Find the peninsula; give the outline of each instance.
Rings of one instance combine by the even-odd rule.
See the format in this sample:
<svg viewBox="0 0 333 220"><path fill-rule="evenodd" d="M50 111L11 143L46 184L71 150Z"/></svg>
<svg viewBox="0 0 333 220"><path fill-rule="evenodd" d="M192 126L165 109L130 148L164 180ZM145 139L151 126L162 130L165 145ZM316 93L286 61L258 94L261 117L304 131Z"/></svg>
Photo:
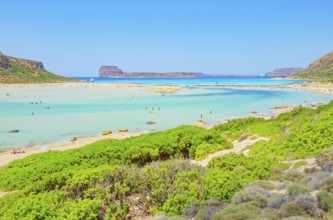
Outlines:
<svg viewBox="0 0 333 220"><path fill-rule="evenodd" d="M333 77L333 51L332 51L318 59L313 62L303 71L299 73L292 76L294 78L303 78L308 79L323 80L332 79Z"/></svg>
<svg viewBox="0 0 333 220"><path fill-rule="evenodd" d="M73 79L61 76L48 72L44 67L43 63L39 61L35 61L7 56L0 52L0 83L51 83L62 82L73 81Z"/></svg>

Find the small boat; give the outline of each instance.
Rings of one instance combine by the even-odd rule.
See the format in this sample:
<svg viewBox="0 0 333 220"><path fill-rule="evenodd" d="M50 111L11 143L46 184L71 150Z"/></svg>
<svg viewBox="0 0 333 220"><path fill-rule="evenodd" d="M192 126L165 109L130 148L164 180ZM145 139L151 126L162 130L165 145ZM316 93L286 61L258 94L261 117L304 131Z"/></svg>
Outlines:
<svg viewBox="0 0 333 220"><path fill-rule="evenodd" d="M92 77L90 80L90 82L94 82L95 81Z"/></svg>
<svg viewBox="0 0 333 220"><path fill-rule="evenodd" d="M128 129L120 129L119 132L128 132Z"/></svg>
<svg viewBox="0 0 333 220"><path fill-rule="evenodd" d="M105 130L103 133L103 135L107 135L112 134L112 131L110 130Z"/></svg>

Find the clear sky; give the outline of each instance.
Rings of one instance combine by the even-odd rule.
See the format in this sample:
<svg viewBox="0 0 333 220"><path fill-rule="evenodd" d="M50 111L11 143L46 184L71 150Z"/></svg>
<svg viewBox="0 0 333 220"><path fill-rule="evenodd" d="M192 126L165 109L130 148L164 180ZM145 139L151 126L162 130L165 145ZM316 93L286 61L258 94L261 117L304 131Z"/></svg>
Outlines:
<svg viewBox="0 0 333 220"><path fill-rule="evenodd" d="M192 71L210 74L262 74L278 67L304 67L314 60L333 50L333 0L327 0L136 0L93 0L89 1L59 0L50 1L40 0L0 0L0 51L6 55L42 61L49 71L66 76L97 76L100 65L116 65L126 71Z"/></svg>

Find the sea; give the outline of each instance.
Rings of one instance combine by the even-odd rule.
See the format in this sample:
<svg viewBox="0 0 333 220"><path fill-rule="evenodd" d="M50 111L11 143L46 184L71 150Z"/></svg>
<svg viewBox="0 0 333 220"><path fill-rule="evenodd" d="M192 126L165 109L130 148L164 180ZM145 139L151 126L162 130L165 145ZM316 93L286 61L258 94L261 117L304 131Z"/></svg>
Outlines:
<svg viewBox="0 0 333 220"><path fill-rule="evenodd" d="M50 145L48 144L66 142L75 137L80 137L101 135L104 130L111 130L116 133L119 129L127 129L131 132L140 132L145 131L149 132L160 131L183 125L191 125L197 120L203 119L210 127L231 119L248 117L252 112L256 112L255 116L271 116L275 114L274 106L292 105L296 106L306 103L315 103L320 102L327 103L332 100L332 96L305 92L293 89L282 88L257 87L253 85L278 85L303 82L299 80L274 80L262 77L251 78L229 77L212 77L177 79L173 78L161 79L109 79L93 77L81 77L77 79L88 84L115 83L131 83L145 85L160 85L164 84L181 85L182 89L175 93L162 95L158 93L145 92L142 87L121 87L117 88L104 86L68 86L64 87L54 86L0 86L0 151L15 148L20 148ZM252 85L251 87L224 88L212 86L220 84L235 85ZM154 121L153 125L148 125L146 121ZM9 132L13 130L19 130L19 132Z"/></svg>

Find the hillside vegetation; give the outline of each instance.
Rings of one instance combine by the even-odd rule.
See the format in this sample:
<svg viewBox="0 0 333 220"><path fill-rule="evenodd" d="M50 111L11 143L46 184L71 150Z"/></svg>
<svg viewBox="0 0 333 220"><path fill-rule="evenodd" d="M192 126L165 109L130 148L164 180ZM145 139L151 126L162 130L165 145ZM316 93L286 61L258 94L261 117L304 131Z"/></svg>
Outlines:
<svg viewBox="0 0 333 220"><path fill-rule="evenodd" d="M299 73L292 76L292 78L304 78L309 79L322 80L333 79L333 51L310 64L305 70Z"/></svg>
<svg viewBox="0 0 333 220"><path fill-rule="evenodd" d="M73 81L73 79L68 78L51 73L44 69L43 63L40 62L17 58L6 56L0 53L0 83L51 83L60 82Z"/></svg>
<svg viewBox="0 0 333 220"><path fill-rule="evenodd" d="M217 126L209 130L190 126L183 126L169 130L121 140L103 140L78 149L60 152L54 151L34 155L15 161L0 169L0 189L4 191L19 190L0 198L0 219L119 219L132 218L141 219L146 216L163 215L155 219L168 219L162 216L177 216L181 219L248 219L280 219L285 217L300 216L307 218L330 218L333 213L332 187L333 175L333 150L328 149L333 145L333 102L315 109L300 108L268 121L255 118L233 120L228 123ZM212 159L206 167L193 165L190 160L199 160L216 151L232 148L231 141L243 139L254 134L271 138L270 141L257 143L251 148L248 156L232 153ZM308 167L307 157L318 157L312 167ZM285 162L289 160L292 166ZM292 162L296 159L303 160Z"/></svg>

